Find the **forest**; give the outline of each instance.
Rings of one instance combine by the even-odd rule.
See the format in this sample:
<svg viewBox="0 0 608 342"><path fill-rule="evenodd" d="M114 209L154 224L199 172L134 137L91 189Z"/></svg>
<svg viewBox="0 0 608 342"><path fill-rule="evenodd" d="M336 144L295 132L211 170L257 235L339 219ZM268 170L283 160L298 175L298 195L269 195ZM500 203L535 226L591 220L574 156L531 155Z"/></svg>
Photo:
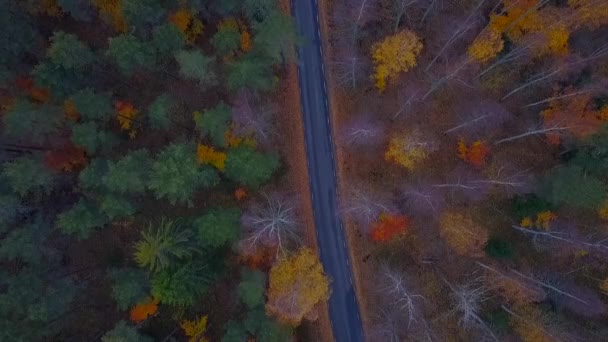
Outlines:
<svg viewBox="0 0 608 342"><path fill-rule="evenodd" d="M282 98L293 98L288 70L295 65L295 45L300 43L287 1L253 0L0 0L0 145L0 341L93 341L112 342L175 341L276 342L304 339L315 331L314 322L330 293L329 280L307 235L300 195L294 192L290 152L281 146L301 144L284 132L284 121L289 120Z"/></svg>
<svg viewBox="0 0 608 342"><path fill-rule="evenodd" d="M604 341L608 339L608 122L608 1L599 0L337 0L322 2L325 24L328 74L340 183L340 210L346 222L359 304L368 341Z"/></svg>

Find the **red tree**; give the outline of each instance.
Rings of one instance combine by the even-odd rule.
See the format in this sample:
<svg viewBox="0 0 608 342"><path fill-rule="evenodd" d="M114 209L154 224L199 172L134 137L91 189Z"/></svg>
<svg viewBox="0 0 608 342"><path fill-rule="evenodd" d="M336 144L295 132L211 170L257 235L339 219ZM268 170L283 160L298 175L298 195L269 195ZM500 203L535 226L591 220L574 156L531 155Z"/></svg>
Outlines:
<svg viewBox="0 0 608 342"><path fill-rule="evenodd" d="M406 216L400 215L393 215L385 213L380 215L379 219L372 227L371 233L371 237L373 241L382 242L390 241L407 230L409 224L409 220Z"/></svg>

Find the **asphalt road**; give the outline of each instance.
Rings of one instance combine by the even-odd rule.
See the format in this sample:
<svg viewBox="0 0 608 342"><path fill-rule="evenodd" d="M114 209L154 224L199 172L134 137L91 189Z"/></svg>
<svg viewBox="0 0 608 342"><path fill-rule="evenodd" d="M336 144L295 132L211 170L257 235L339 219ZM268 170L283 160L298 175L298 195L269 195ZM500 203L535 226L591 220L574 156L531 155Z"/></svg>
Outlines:
<svg viewBox="0 0 608 342"><path fill-rule="evenodd" d="M323 53L320 37L318 12L316 0L292 0L292 10L298 32L306 41L298 49L298 70L304 122L306 149L315 225L321 260L325 270L332 280L332 294L329 300L329 311L334 337L337 342L363 342L362 327L352 281L348 252L342 223L337 210L337 186L334 157L334 151L330 121L327 92L323 63Z"/></svg>

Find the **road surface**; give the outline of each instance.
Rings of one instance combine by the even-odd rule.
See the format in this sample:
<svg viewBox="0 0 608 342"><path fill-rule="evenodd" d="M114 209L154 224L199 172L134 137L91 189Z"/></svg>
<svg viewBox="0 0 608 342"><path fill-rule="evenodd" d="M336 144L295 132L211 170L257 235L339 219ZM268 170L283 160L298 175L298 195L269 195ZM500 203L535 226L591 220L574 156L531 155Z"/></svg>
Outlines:
<svg viewBox="0 0 608 342"><path fill-rule="evenodd" d="M337 186L327 92L323 63L323 54L320 36L318 10L316 0L292 0L292 10L298 33L304 37L305 43L298 48L298 69L304 122L306 149L315 225L321 260L325 270L332 280L332 294L329 300L329 311L334 337L337 342L363 342L362 327L352 281L349 257L343 227L337 209Z"/></svg>

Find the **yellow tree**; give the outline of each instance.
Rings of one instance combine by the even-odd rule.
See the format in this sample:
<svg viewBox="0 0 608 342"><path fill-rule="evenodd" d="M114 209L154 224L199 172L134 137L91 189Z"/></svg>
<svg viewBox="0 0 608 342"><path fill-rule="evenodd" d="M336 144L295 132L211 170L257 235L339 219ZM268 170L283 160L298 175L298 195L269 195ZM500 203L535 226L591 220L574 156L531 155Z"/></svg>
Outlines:
<svg viewBox="0 0 608 342"><path fill-rule="evenodd" d="M376 87L381 91L385 90L387 81L397 77L399 73L405 72L416 65L416 59L421 51L423 46L419 38L414 32L407 30L403 30L391 36L386 37L383 41L376 43L372 46L372 57L375 65L373 78L375 79Z"/></svg>
<svg viewBox="0 0 608 342"><path fill-rule="evenodd" d="M469 57L478 62L483 63L495 57L503 50L504 46L504 42L502 38L501 33L492 29L490 29L483 32L476 38L468 49L468 53Z"/></svg>
<svg viewBox="0 0 608 342"><path fill-rule="evenodd" d="M455 211L445 211L440 218L440 235L456 253L461 255L474 256L483 255L483 249L488 239L488 235L487 230L474 221L470 215Z"/></svg>
<svg viewBox="0 0 608 342"><path fill-rule="evenodd" d="M385 160L394 162L395 163L410 171L415 170L418 165L427 158L430 150L430 144L419 139L415 133L408 136L402 137L394 137L390 140L388 148L385 154Z"/></svg>
<svg viewBox="0 0 608 342"><path fill-rule="evenodd" d="M596 29L603 25L608 24L608 7L605 2L594 0L568 0L569 7L573 9L575 13L575 18L574 20L575 26L584 26L590 29Z"/></svg>
<svg viewBox="0 0 608 342"><path fill-rule="evenodd" d="M302 248L296 255L282 259L271 268L269 277L268 300L266 307L267 312L275 316L280 320L286 323L294 325L298 325L306 315L311 315L313 310L314 305L329 298L329 279L325 274L316 254L310 248Z"/></svg>

